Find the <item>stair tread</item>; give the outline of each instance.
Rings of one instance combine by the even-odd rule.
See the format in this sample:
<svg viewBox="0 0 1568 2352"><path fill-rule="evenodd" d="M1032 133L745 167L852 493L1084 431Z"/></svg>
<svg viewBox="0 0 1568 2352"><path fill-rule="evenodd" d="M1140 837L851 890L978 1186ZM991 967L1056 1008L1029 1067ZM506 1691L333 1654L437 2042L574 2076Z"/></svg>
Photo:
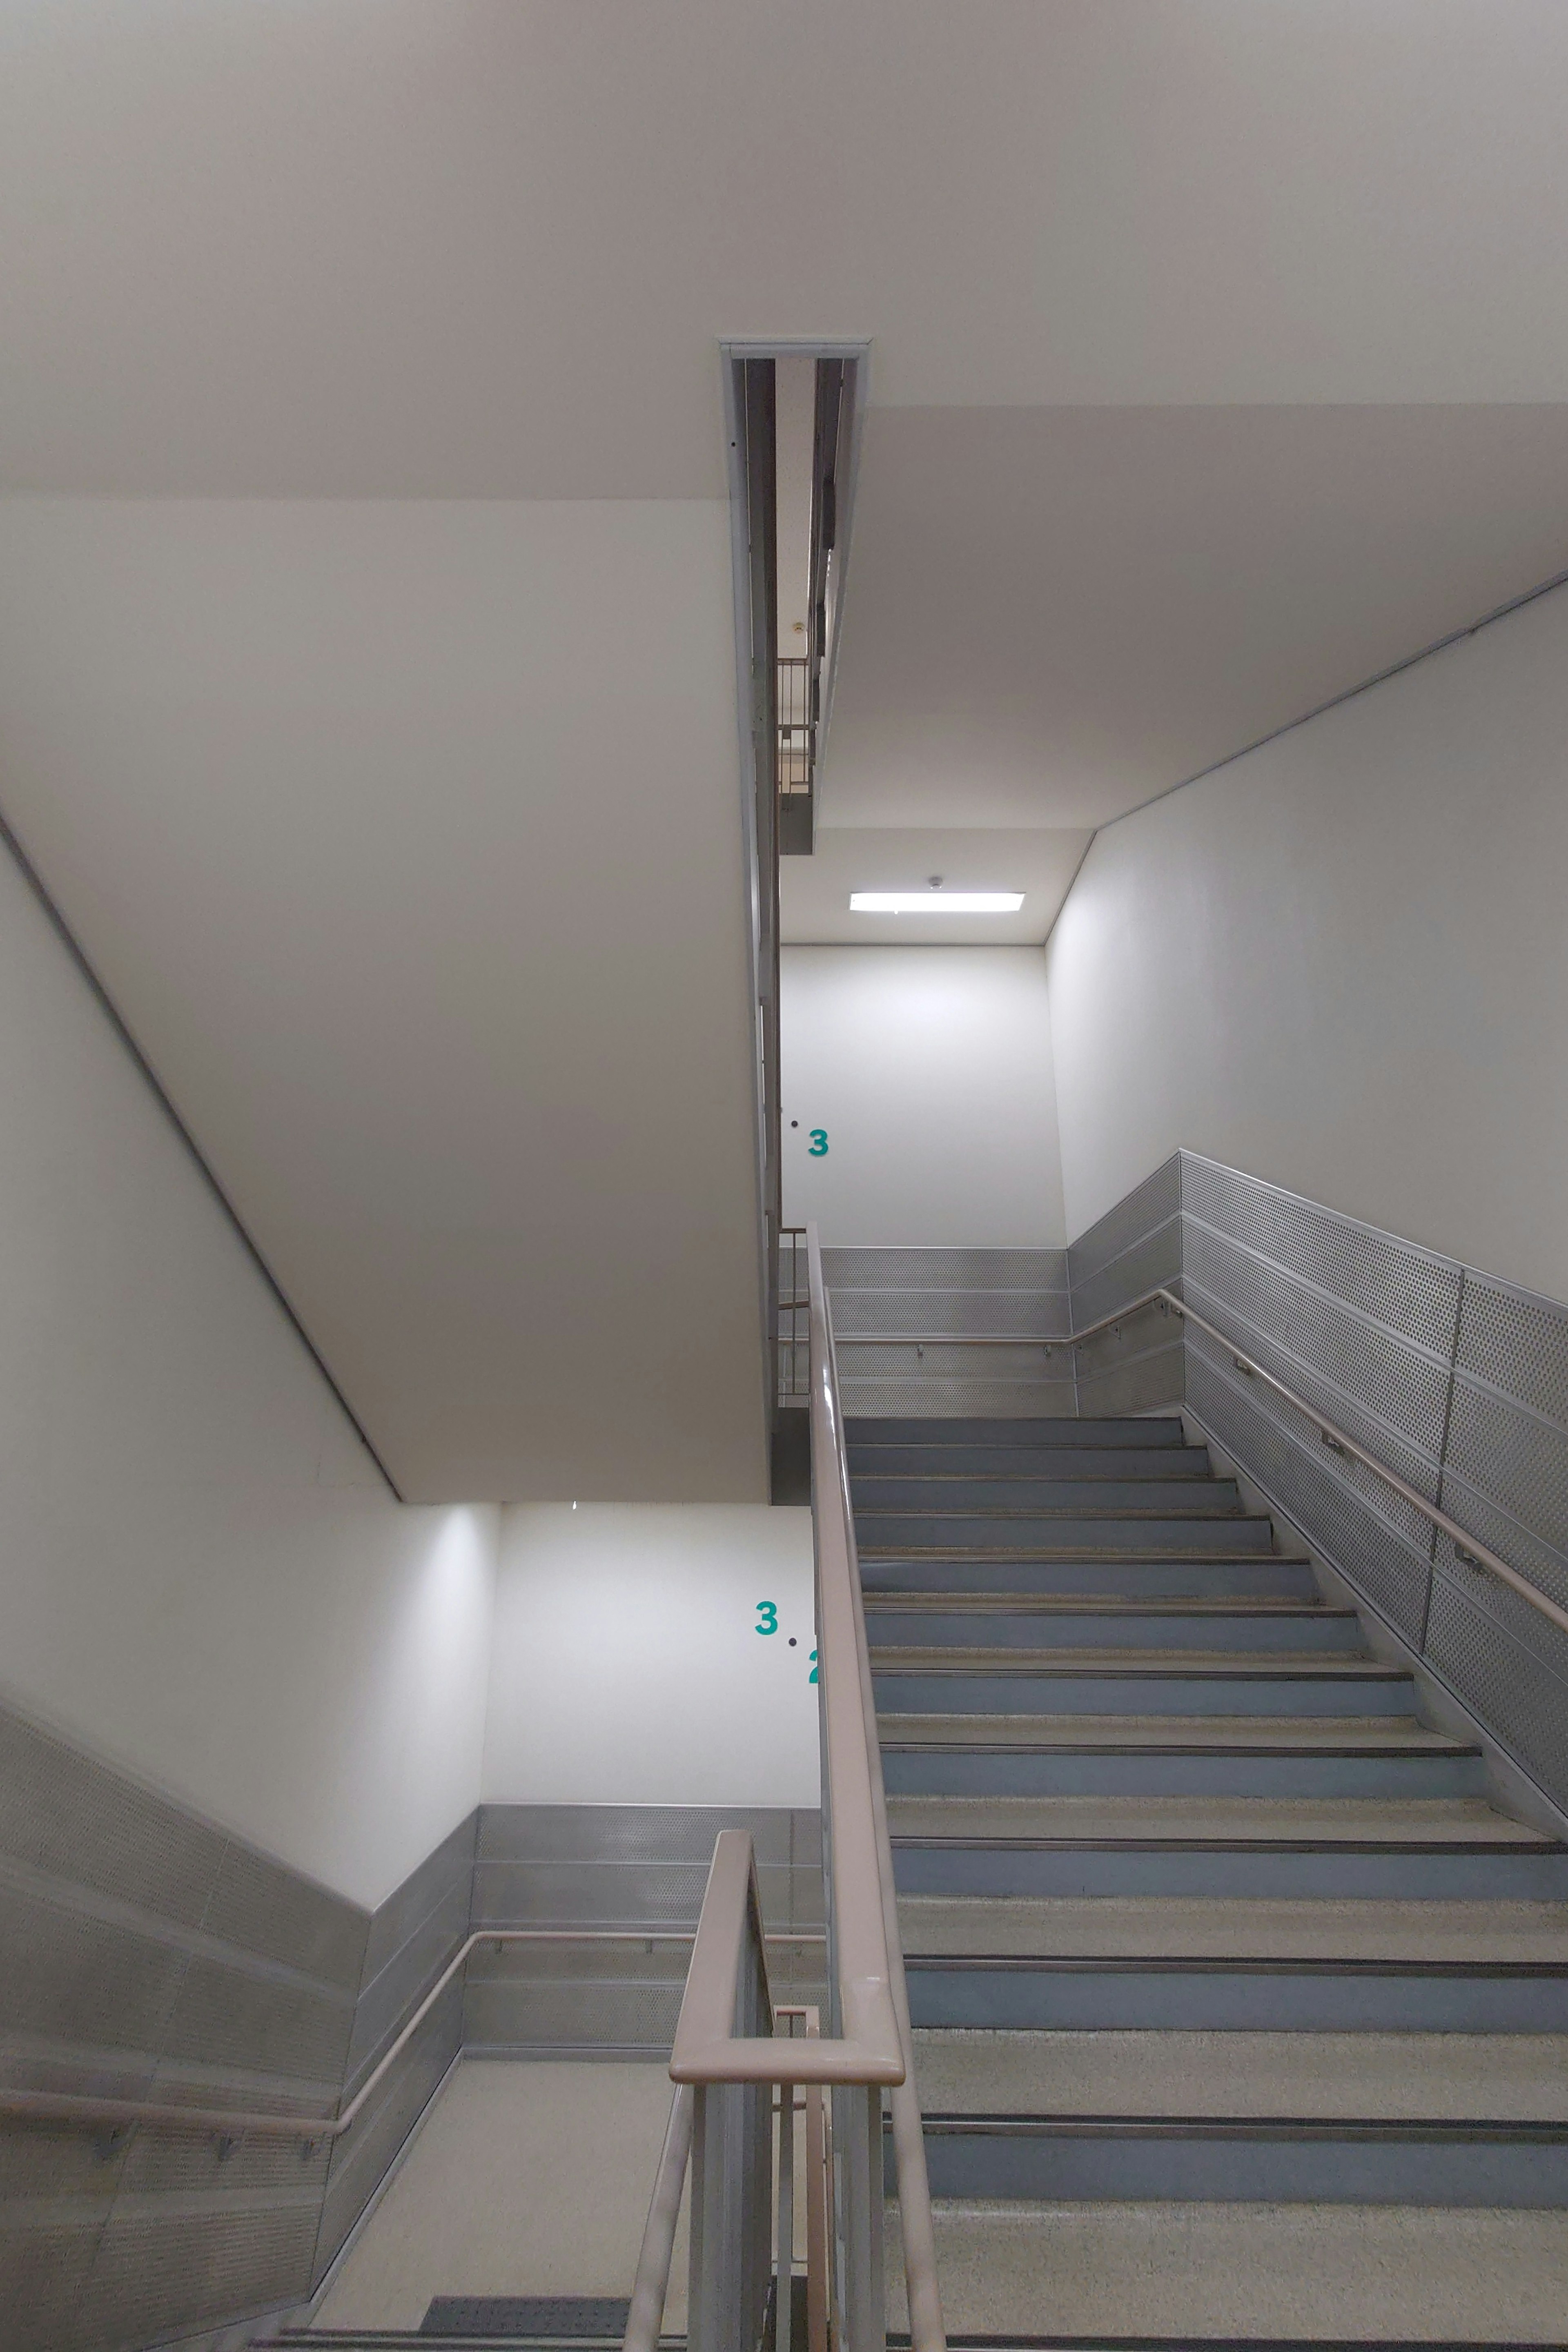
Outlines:
<svg viewBox="0 0 1568 2352"><path fill-rule="evenodd" d="M995 1839L1105 1840L1115 1839L1285 1840L1326 1843L1370 1841L1405 1843L1449 1842L1552 1851L1554 1843L1539 1830L1499 1813L1481 1799L1071 1796L892 1796L888 1801L889 1826L894 1839L927 1836Z"/></svg>
<svg viewBox="0 0 1568 2352"><path fill-rule="evenodd" d="M1568 2035L1111 2030L1068 2032L926 2028L914 2032L918 2088L925 2115L953 2115L1397 2120L1530 2120L1568 2123Z"/></svg>
<svg viewBox="0 0 1568 2352"><path fill-rule="evenodd" d="M901 1939L906 1957L975 1957L1229 1961L1310 1959L1430 1964L1542 1964L1568 1969L1568 1903L1498 1900L1147 1896L901 1896L898 1904Z"/></svg>
<svg viewBox="0 0 1568 2352"><path fill-rule="evenodd" d="M994 1715L907 1713L884 1708L878 1711L883 1748L1016 1748L1044 1752L1136 1748L1177 1752L1247 1751L1435 1756L1474 1754L1473 1747L1409 1718L1397 1717L1227 1717Z"/></svg>
<svg viewBox="0 0 1568 2352"><path fill-rule="evenodd" d="M1148 1599L1110 1594L1067 1595L994 1594L966 1592L889 1592L881 1590L864 1595L868 1618L898 1612L914 1615L1020 1615L1024 1616L1103 1615L1118 1617L1252 1617L1356 1621L1358 1612L1353 1609L1317 1601L1304 1601L1265 1595L1254 1600L1242 1596L1177 1596Z"/></svg>
<svg viewBox="0 0 1568 2352"><path fill-rule="evenodd" d="M937 2200L933 2212L948 2334L1039 2345L1056 2336L1097 2342L1139 2336L1178 2341L1289 2339L1559 2345L1568 2340L1568 2211L1295 2204L1044 2203ZM895 2215L889 2211L889 2326L908 2331Z"/></svg>
<svg viewBox="0 0 1568 2352"><path fill-rule="evenodd" d="M1182 1674L1205 1669L1254 1674L1262 1672L1385 1679L1403 1678L1405 1670L1386 1667L1375 1659L1350 1652L1326 1659L1321 1654L1308 1661L1300 1651L1173 1650L1169 1648L1107 1647L1087 1644L1068 1648L930 1645L902 1645L872 1642L868 1648L874 1671L889 1672L917 1668L924 1672L1054 1672L1061 1668L1104 1666L1128 1671Z"/></svg>

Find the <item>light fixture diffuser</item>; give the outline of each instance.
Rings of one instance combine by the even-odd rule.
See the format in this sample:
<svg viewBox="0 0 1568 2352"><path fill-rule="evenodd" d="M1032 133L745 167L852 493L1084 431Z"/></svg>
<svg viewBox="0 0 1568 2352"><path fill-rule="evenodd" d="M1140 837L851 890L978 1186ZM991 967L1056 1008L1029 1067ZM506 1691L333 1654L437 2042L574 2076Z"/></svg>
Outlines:
<svg viewBox="0 0 1568 2352"><path fill-rule="evenodd" d="M848 902L851 912L895 915L1000 915L1018 912L1024 902L1024 894L1016 892L961 892L931 889L924 892L853 892Z"/></svg>

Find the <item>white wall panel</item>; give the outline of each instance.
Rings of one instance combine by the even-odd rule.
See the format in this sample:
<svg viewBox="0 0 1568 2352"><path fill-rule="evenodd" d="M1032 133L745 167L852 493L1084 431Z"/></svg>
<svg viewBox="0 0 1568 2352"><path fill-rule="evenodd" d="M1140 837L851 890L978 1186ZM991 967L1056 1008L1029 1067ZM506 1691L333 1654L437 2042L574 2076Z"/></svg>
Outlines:
<svg viewBox="0 0 1568 2352"><path fill-rule="evenodd" d="M813 1608L810 1511L742 1506L516 1506L503 1514L483 1778L486 1801L807 1807L818 1802L817 1691L812 1685Z"/></svg>
<svg viewBox="0 0 1568 2352"><path fill-rule="evenodd" d="M0 1681L8 1698L106 1758L146 1778L291 1864L369 1906L382 1899L477 1801L496 1512L397 1506L12 861L0 854Z"/></svg>
<svg viewBox="0 0 1568 2352"><path fill-rule="evenodd" d="M827 1245L1058 1245L1065 1240L1045 959L1038 948L787 947L781 957L785 1223L818 1222ZM813 1157L813 1131L826 1134L826 1155Z"/></svg>
<svg viewBox="0 0 1568 2352"><path fill-rule="evenodd" d="M1100 835L1061 915L1048 952L1068 1232L1077 1235L1179 1145L1207 1154L1561 1299L1568 1296L1568 593L1557 592Z"/></svg>

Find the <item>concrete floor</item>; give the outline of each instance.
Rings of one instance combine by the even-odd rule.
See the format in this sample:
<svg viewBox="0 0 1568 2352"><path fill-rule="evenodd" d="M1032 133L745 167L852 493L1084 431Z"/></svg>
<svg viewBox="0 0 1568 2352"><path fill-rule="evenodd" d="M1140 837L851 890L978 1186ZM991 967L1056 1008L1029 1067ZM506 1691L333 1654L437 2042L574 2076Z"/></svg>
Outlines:
<svg viewBox="0 0 1568 2352"><path fill-rule="evenodd" d="M461 2063L342 2267L315 2318L321 2327L416 2329L436 2294L629 2294L673 2090L664 2065L612 2062ZM686 2326L686 2221L682 2214L665 2326L679 2333Z"/></svg>

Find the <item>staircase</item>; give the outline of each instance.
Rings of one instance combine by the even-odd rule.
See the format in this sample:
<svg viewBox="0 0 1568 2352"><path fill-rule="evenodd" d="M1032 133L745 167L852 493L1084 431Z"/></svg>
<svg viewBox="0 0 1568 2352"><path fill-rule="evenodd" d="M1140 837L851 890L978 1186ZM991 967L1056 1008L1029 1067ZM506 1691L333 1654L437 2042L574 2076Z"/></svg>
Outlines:
<svg viewBox="0 0 1568 2352"><path fill-rule="evenodd" d="M1174 1420L850 1420L849 1457L948 2330L956 2342L1568 2342L1568 1848L1494 1808L1480 1751L1421 1723L1412 1677L1370 1655L1356 1612L1324 1601L1307 1559L1289 1554Z"/></svg>

